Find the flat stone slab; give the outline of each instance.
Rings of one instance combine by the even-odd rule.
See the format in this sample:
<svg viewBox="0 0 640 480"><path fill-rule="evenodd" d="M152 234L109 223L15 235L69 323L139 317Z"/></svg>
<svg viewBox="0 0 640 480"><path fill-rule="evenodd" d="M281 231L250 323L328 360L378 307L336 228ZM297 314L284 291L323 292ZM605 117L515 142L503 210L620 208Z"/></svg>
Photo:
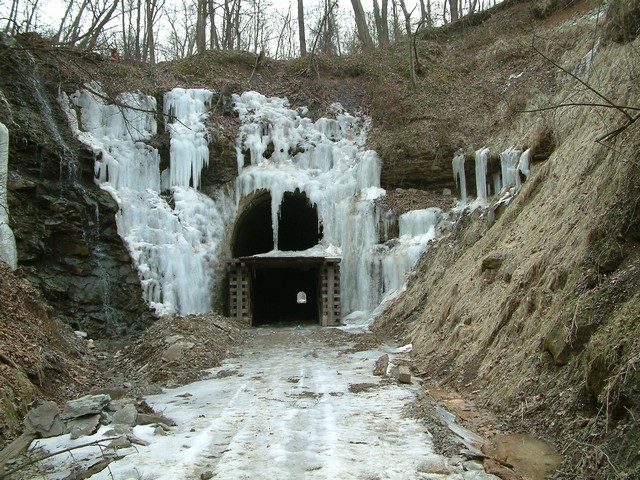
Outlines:
<svg viewBox="0 0 640 480"><path fill-rule="evenodd" d="M99 394L95 395L88 395L66 402L64 410L61 416L62 420L67 419L82 417L87 415L98 414L104 409L111 400L111 397L107 394Z"/></svg>

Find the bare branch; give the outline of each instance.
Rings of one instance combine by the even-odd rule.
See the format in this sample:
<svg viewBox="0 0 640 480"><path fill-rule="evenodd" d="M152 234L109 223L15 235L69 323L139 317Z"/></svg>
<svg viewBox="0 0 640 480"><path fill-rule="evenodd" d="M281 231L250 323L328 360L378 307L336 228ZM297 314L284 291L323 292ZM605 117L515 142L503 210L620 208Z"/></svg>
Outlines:
<svg viewBox="0 0 640 480"><path fill-rule="evenodd" d="M633 120L630 114L625 111L625 107L620 106L614 103L605 96L598 91L593 87L585 82L576 75L571 72L560 65L537 48L535 44L535 33L533 38L532 45L533 50L543 58L554 66L573 78L590 91L605 101L609 105L619 111L626 116L628 120Z"/></svg>

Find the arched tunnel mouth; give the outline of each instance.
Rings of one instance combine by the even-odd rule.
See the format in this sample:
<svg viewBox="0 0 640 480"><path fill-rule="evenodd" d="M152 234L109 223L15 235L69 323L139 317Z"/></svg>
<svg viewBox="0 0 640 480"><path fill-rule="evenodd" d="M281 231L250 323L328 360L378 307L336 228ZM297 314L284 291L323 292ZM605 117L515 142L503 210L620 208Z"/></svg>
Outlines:
<svg viewBox="0 0 640 480"><path fill-rule="evenodd" d="M305 193L297 190L293 192L284 192L278 215L278 248L275 252L271 209L272 199L270 192L261 191L248 198L236 222L232 239L232 256L247 269L246 288L250 297L247 308L250 312L250 323L254 326L267 325L316 324L320 322L322 306L322 279L324 259L316 256L288 254L282 256L282 252L302 252L319 244L323 232L318 216L317 207L310 202ZM305 298L304 303L298 299Z"/></svg>
<svg viewBox="0 0 640 480"><path fill-rule="evenodd" d="M305 193L297 189L293 192L285 192L280 207L278 222L278 249L282 251L302 251L317 245L322 238L322 229L318 218L317 207L310 202ZM268 191L261 191L251 197L236 222L234 230L232 246L232 254L235 259L269 252L275 248L273 236L273 230L271 210L272 197Z"/></svg>

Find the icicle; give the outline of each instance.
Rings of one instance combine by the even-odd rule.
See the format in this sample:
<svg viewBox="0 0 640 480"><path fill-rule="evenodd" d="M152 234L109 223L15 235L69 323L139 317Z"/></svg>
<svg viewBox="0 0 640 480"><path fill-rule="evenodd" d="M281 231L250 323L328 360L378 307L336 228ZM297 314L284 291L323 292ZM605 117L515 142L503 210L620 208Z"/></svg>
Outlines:
<svg viewBox="0 0 640 480"><path fill-rule="evenodd" d="M513 147L511 147L501 153L500 154L502 181L502 189L514 186L519 186L519 178L517 174L517 165L521 152ZM494 193L498 194L501 190L498 190Z"/></svg>
<svg viewBox="0 0 640 480"><path fill-rule="evenodd" d="M485 203L487 199L487 179L486 179L488 155L489 155L489 148L483 147L475 152L476 185L477 195L477 202Z"/></svg>
<svg viewBox="0 0 640 480"><path fill-rule="evenodd" d="M190 186L199 189L202 169L207 166L209 161L208 138L207 129L203 122L206 113L210 107L213 92L201 89L189 89L176 88L164 95L164 105L163 110L168 131L171 137L169 179L169 187L179 187L186 188Z"/></svg>
<svg viewBox="0 0 640 480"><path fill-rule="evenodd" d="M529 165L530 161L530 149L526 149L520 157L517 168L519 172L520 172L524 175L527 180L530 175L530 169Z"/></svg>
<svg viewBox="0 0 640 480"><path fill-rule="evenodd" d="M17 269L17 252L14 234L9 225L7 189L8 173L9 132L7 128L4 124L0 123L0 259L8 264L11 269Z"/></svg>
<svg viewBox="0 0 640 480"><path fill-rule="evenodd" d="M465 204L467 195L466 186L466 179L464 165L465 158L464 153L460 148L454 155L452 162L453 175L457 186L459 186L460 190L460 199L463 204Z"/></svg>

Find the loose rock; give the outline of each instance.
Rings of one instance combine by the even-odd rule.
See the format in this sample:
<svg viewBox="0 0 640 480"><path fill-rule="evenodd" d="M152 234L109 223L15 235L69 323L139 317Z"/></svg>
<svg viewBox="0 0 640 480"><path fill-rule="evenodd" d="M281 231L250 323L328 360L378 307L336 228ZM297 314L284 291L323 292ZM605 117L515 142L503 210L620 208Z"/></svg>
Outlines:
<svg viewBox="0 0 640 480"><path fill-rule="evenodd" d="M386 376L387 370L389 363L389 358L388 354L383 354L385 355L380 356L375 363L375 366L373 371L373 375L378 376Z"/></svg>
<svg viewBox="0 0 640 480"><path fill-rule="evenodd" d="M65 427L60 418L60 410L54 401L47 401L38 407L28 412L24 420L25 429L27 433L39 434L43 438L51 437L60 435L65 432Z"/></svg>
<svg viewBox="0 0 640 480"><path fill-rule="evenodd" d="M100 394L96 395L87 395L74 400L68 401L61 416L62 419L68 419L81 417L92 414L99 414L107 404L111 401L111 397L107 394Z"/></svg>

